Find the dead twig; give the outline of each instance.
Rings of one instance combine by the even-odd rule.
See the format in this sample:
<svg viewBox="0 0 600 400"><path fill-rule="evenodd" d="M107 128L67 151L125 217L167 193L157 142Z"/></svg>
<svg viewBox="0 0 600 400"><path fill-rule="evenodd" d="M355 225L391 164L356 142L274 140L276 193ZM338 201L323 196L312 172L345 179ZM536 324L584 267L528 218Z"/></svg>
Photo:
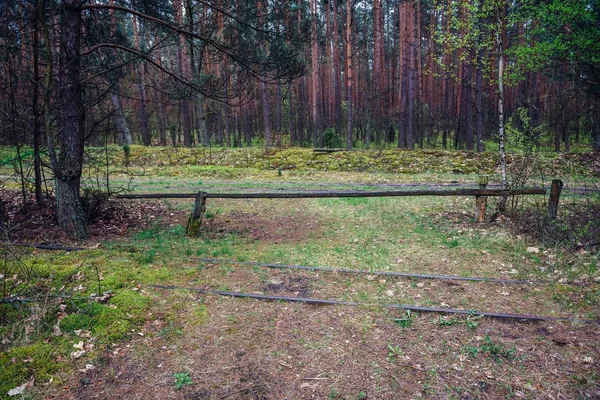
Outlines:
<svg viewBox="0 0 600 400"><path fill-rule="evenodd" d="M285 367L292 369L293 367L290 365L280 360L278 360L277 363Z"/></svg>

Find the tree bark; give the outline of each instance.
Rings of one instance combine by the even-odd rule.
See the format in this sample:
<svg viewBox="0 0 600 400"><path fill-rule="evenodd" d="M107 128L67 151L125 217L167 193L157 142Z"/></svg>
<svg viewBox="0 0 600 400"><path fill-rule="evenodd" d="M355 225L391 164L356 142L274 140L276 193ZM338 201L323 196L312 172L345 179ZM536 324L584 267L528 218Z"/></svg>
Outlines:
<svg viewBox="0 0 600 400"><path fill-rule="evenodd" d="M319 87L318 83L319 79L318 45L317 32L317 18L318 20L316 0L311 0L312 33L311 54L312 72L311 76L312 92L311 100L313 129L313 146L318 148L319 140L319 114L318 110L319 98Z"/></svg>
<svg viewBox="0 0 600 400"><path fill-rule="evenodd" d="M275 129L275 133L278 139L278 144L280 147L282 128L282 85L280 80L278 80L276 86L276 108Z"/></svg>
<svg viewBox="0 0 600 400"><path fill-rule="evenodd" d="M297 133L296 116L294 101L294 85L289 81L287 86L288 92L289 114L289 121L290 141L292 145L298 145Z"/></svg>
<svg viewBox="0 0 600 400"><path fill-rule="evenodd" d="M383 78L383 46L384 42L383 37L383 23L382 0L373 0L373 32L374 36L373 51L373 78L372 85L374 88L372 95L373 110L372 114L374 121L375 136L378 138L383 128L381 124L382 120Z"/></svg>
<svg viewBox="0 0 600 400"><path fill-rule="evenodd" d="M472 69L470 61L468 59L464 66L465 73L464 74L464 92L465 122L466 128L465 141L467 150L472 151L475 149L474 140L473 117L472 90Z"/></svg>
<svg viewBox="0 0 600 400"><path fill-rule="evenodd" d="M271 125L270 108L266 83L263 81L261 81L261 94L263 109L264 132L265 140L265 147L273 147L273 138L272 136Z"/></svg>
<svg viewBox="0 0 600 400"><path fill-rule="evenodd" d="M430 10L429 28L428 35L429 50L428 57L428 64L427 91L429 109L428 117L429 115L428 128L428 145L431 145L435 135L435 118L437 115L437 101L435 97L436 91L434 87L435 65L434 57L435 49L435 41L434 37L435 33L435 25L436 15L435 10Z"/></svg>
<svg viewBox="0 0 600 400"><path fill-rule="evenodd" d="M505 138L504 123L504 87L503 83L504 75L504 57L503 44L501 36L501 32L496 32L496 41L498 57L498 118L499 140L499 147L501 162L501 171L502 185L504 189L508 188L508 183L506 165ZM507 197L501 197L499 201L498 207L501 212L504 212L506 208Z"/></svg>
<svg viewBox="0 0 600 400"><path fill-rule="evenodd" d="M333 14L333 69L334 75L335 117L336 134L340 134L342 125L342 93L341 70L340 62L341 58L340 51L340 44L338 27L337 2L331 2L334 11Z"/></svg>
<svg viewBox="0 0 600 400"><path fill-rule="evenodd" d="M84 144L82 95L82 86L80 80L80 63L81 11L78 0L63 0L61 12L60 30L59 89L62 111L62 128L60 136L60 152L58 156L52 154L54 171L56 179L56 196L58 225L71 237L77 239L87 239L86 220L80 199L80 181L82 170ZM49 146L54 154L54 144Z"/></svg>
<svg viewBox="0 0 600 400"><path fill-rule="evenodd" d="M119 86L118 81L113 84L113 90L111 94L111 100L113 107L113 111L120 145L123 146L129 145L133 143L133 138L131 132L127 123L123 115L122 106L119 93Z"/></svg>
<svg viewBox="0 0 600 400"><path fill-rule="evenodd" d="M180 110L182 119L183 131L183 143L185 147L191 147L192 143L191 128L191 119L189 103L187 97L184 96L180 101ZM179 36L178 40L179 44L177 47L177 66L178 74L183 77L188 77L184 70L183 53L183 49L185 48L185 44L183 38ZM175 11L175 19L177 24L181 25L183 20L182 5L181 0L175 0L173 4Z"/></svg>
<svg viewBox="0 0 600 400"><path fill-rule="evenodd" d="M409 54L408 77L408 96L407 113L408 111L407 120L407 134L406 139L408 149L413 149L415 144L415 131L414 127L415 117L416 83L416 36L415 15L415 11L414 7L410 7L410 14L408 18L408 36L409 40L408 47Z"/></svg>
<svg viewBox="0 0 600 400"><path fill-rule="evenodd" d="M144 88L145 82L145 75L144 66L142 63L138 63L135 68L136 74L136 82L138 90L138 99L137 106L139 125L141 133L142 142L144 146L151 146L151 138L146 107L146 93ZM134 17L133 22L134 40L136 48L140 48L140 44L138 26L139 22L137 18Z"/></svg>
<svg viewBox="0 0 600 400"><path fill-rule="evenodd" d="M159 138L161 146L166 146L167 142L166 131L168 126L167 117L166 106L165 85L165 81L164 72L160 71L158 76L160 93L159 96L159 111L158 115L159 131ZM160 46L157 50L157 59L158 65L162 67L162 60ZM158 36L155 37L155 42L158 42Z"/></svg>
<svg viewBox="0 0 600 400"><path fill-rule="evenodd" d="M595 152L600 152L600 119L598 116L598 101L588 112L590 113L588 115L591 120L591 135L592 147Z"/></svg>
<svg viewBox="0 0 600 400"><path fill-rule="evenodd" d="M144 66L140 64L136 67L137 73L138 98L138 117L141 134L142 142L143 146L151 146L151 138L146 107L146 96L144 86Z"/></svg>
<svg viewBox="0 0 600 400"><path fill-rule="evenodd" d="M199 123L198 139L200 143L204 146L209 146L210 143L209 140L207 125L205 109L205 102L204 95L198 93L197 98L197 108Z"/></svg>
<svg viewBox="0 0 600 400"><path fill-rule="evenodd" d="M476 73L476 86L475 101L476 123L476 131L477 151L482 152L485 150L483 140L484 125L483 102L483 61L482 63L483 55L483 51L481 48L478 52L477 60Z"/></svg>
<svg viewBox="0 0 600 400"><path fill-rule="evenodd" d="M352 114L352 46L351 39L352 11L351 1L347 1L346 10L346 54L347 74L346 78L347 84L347 123L346 146L347 150L352 150L353 146L353 137Z"/></svg>
<svg viewBox="0 0 600 400"><path fill-rule="evenodd" d="M40 6L41 1L36 1L36 13L33 18L32 42L33 62L33 79L34 83L33 88L32 104L33 124L33 139L34 173L34 186L36 203L41 204L43 200L42 195L42 185L41 162L40 150L41 144L41 125L42 127L41 113L39 107L39 90L40 86L39 77L39 56L38 52L39 48L39 23L40 11L37 10Z"/></svg>

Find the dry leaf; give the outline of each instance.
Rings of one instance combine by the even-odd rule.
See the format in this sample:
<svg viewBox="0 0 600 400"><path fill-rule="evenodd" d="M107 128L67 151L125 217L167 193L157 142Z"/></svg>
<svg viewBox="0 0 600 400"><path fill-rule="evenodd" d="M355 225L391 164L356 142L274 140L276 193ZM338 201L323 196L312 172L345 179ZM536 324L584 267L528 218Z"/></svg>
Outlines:
<svg viewBox="0 0 600 400"><path fill-rule="evenodd" d="M34 382L35 382L34 378L33 378L28 381L22 385L21 385L10 390L7 394L9 396L15 396L23 394L26 389L34 386Z"/></svg>
<svg viewBox="0 0 600 400"><path fill-rule="evenodd" d="M76 351L71 353L70 356L71 358L76 359L77 359L83 356L86 352L85 350L80 350L82 351Z"/></svg>

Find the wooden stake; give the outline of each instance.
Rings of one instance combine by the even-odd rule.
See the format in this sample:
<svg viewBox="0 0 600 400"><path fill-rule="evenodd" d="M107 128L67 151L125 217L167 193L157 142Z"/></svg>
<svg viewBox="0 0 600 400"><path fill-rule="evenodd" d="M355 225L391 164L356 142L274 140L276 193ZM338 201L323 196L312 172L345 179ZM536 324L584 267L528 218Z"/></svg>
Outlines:
<svg viewBox="0 0 600 400"><path fill-rule="evenodd" d="M199 233L202 218L205 212L206 208L206 192L198 192L196 196L193 210L188 220L187 227L187 232L188 236L197 236Z"/></svg>
<svg viewBox="0 0 600 400"><path fill-rule="evenodd" d="M475 223L481 223L485 222L486 209L487 205L487 196L475 196ZM485 190L488 182L488 177L484 175L478 177L479 189L481 190Z"/></svg>
<svg viewBox="0 0 600 400"><path fill-rule="evenodd" d="M556 219L557 215L559 200L560 196L563 186L563 182L557 179L552 181L548 206L548 217L552 220Z"/></svg>

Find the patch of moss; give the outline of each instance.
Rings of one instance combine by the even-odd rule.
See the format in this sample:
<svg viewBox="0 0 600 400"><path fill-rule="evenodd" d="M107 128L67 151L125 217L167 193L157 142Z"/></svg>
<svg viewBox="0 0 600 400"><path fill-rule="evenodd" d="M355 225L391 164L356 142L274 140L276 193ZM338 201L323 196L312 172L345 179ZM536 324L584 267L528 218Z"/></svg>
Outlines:
<svg viewBox="0 0 600 400"><path fill-rule="evenodd" d="M61 329L67 333L72 333L78 329L86 329L90 330L100 343L111 343L122 339L130 332L134 325L142 320L149 303L148 299L141 295L129 290L125 290L120 292L111 299L111 305L105 305L92 302L74 305L74 312L63 319L60 324Z"/></svg>
<svg viewBox="0 0 600 400"><path fill-rule="evenodd" d="M75 313L67 316L60 321L60 326L61 330L67 333L72 333L76 330L84 329L89 331L93 325L93 318L85 314Z"/></svg>
<svg viewBox="0 0 600 400"><path fill-rule="evenodd" d="M58 349L51 344L39 343L31 345L17 348L5 353L0 353L0 396L4 396L10 390L24 383L33 377L39 382L47 382L59 368L58 362L56 360L58 353Z"/></svg>
<svg viewBox="0 0 600 400"><path fill-rule="evenodd" d="M111 290L115 291L121 289L127 285L127 281L133 279L133 272L131 268L129 270L123 267L122 271L128 271L124 272L119 271L115 273L107 274L104 275L104 279L101 283L102 291ZM94 288L97 285L93 285Z"/></svg>
<svg viewBox="0 0 600 400"><path fill-rule="evenodd" d="M193 307L190 319L189 318L189 323L197 326L205 324L209 320L210 316L206 305L201 304Z"/></svg>
<svg viewBox="0 0 600 400"><path fill-rule="evenodd" d="M4 303L0 305L0 326L5 325L3 324L8 324L21 318L24 314L24 310L17 308L11 304Z"/></svg>
<svg viewBox="0 0 600 400"><path fill-rule="evenodd" d="M121 339L130 331L131 323L124 310L112 308L104 305L101 311L94 319L94 322L92 332L98 339L101 342L114 342Z"/></svg>
<svg viewBox="0 0 600 400"><path fill-rule="evenodd" d="M139 319L142 318L148 307L149 302L148 298L136 292L129 290L123 290L111 299L111 304L115 305L119 309L130 315L135 319Z"/></svg>
<svg viewBox="0 0 600 400"><path fill-rule="evenodd" d="M339 171L414 174L427 173L494 174L499 164L498 153L493 146L483 153L435 149L368 149L330 153L316 153L310 148L271 148L267 150L261 147L239 148L184 148L131 146L130 165L136 167L155 168L159 176L209 176L221 178L234 178L248 175L250 169L267 170ZM560 171L587 175L598 168L586 168L590 153L567 155L545 154L541 153L537 156L546 174L553 175ZM122 165L124 158L122 149L117 146L110 146L108 150L109 162L113 165ZM510 153L509 164L522 159L524 155L516 153ZM89 149L89 153L96 151L104 157L105 149Z"/></svg>
<svg viewBox="0 0 600 400"><path fill-rule="evenodd" d="M145 268L139 270L136 276L139 281L143 282L152 283L163 282L171 280L177 275L176 271L171 268L166 267L162 267L157 269Z"/></svg>
<svg viewBox="0 0 600 400"><path fill-rule="evenodd" d="M112 343L117 342L121 340L128 335L132 328L132 325L130 321L126 319L116 319L105 325L99 325L94 328L93 332L95 336L99 338L99 343Z"/></svg>

